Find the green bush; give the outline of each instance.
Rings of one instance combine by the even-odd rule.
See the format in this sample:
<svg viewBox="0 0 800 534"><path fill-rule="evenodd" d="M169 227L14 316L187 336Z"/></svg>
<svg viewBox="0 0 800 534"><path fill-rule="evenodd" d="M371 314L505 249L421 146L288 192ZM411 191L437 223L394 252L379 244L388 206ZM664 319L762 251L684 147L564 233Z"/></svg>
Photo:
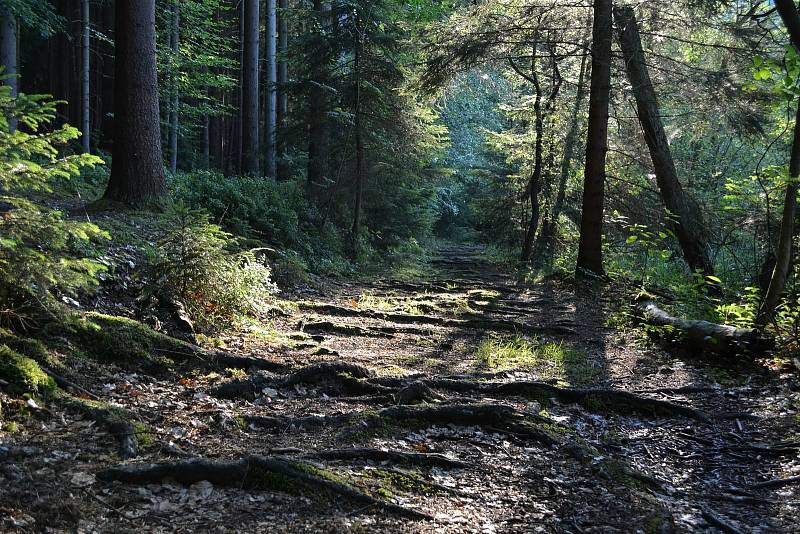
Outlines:
<svg viewBox="0 0 800 534"><path fill-rule="evenodd" d="M21 327L28 326L44 310L52 311L60 294L73 294L78 290L92 287L97 283L96 276L103 266L87 258L93 239L108 237L98 227L90 223L65 220L60 213L30 199L33 194L50 191L54 180L65 180L79 174L82 167L90 167L102 162L99 158L89 155L61 155L59 150L81 134L68 124L51 130L50 125L56 115L56 103L41 95L23 95L12 97L8 86L0 86L0 165L0 323ZM19 121L20 128L11 133L7 114L12 115Z"/></svg>
<svg viewBox="0 0 800 534"><path fill-rule="evenodd" d="M278 182L258 177L244 176L225 176L213 170L188 173L180 173L171 179L172 194L176 203L182 203L192 208L207 211L219 226L238 236L277 248L285 255L297 254L309 270L320 274L337 276L354 270L345 255L345 242L339 230L332 223L321 224L324 215L317 212L307 201L304 189L299 183L291 181Z"/></svg>
<svg viewBox="0 0 800 534"><path fill-rule="evenodd" d="M167 209L160 217L158 223L159 238L156 249L151 253L150 276L150 291L170 303L181 303L195 324L204 329L213 330L230 324L237 316L261 312L265 299L276 289L271 281L269 268L251 252L236 252L237 240L218 226L210 223L205 212L189 208L181 204L176 204Z"/></svg>

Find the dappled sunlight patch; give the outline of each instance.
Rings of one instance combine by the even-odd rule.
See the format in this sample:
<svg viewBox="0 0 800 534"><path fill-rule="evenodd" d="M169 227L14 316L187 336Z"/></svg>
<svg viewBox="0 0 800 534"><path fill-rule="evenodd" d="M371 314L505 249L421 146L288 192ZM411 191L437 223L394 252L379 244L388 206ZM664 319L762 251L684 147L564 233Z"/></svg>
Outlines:
<svg viewBox="0 0 800 534"><path fill-rule="evenodd" d="M535 372L542 380L556 380L559 384L570 385L579 385L591 383L597 378L598 370L593 366L586 353L564 343L548 342L544 343L517 335L512 337L506 336L487 336L475 349L474 355L477 365L494 370L507 370L517 368L524 368Z"/></svg>

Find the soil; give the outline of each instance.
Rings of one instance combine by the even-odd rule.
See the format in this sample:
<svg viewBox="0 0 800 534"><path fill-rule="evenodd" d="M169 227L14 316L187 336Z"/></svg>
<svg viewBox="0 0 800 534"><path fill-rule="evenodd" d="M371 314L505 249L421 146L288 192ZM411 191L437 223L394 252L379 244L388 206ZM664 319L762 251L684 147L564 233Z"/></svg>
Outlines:
<svg viewBox="0 0 800 534"><path fill-rule="evenodd" d="M139 455L123 461L118 455L118 437L86 414L56 402L35 408L16 434L0 434L0 530L7 532L536 532L793 532L798 525L800 476L797 380L777 367L758 362L733 362L657 346L623 319L626 304L618 288L551 278L526 287L485 260L480 246L440 246L424 279L337 283L297 292L269 321L217 340L220 350L269 362L268 370L184 367L173 372L148 374L112 364L80 360L67 378L103 401L125 409L138 421ZM532 395L505 385L524 382L595 390L578 402L554 392ZM116 481L108 469L141 467L162 463L163 472L150 480ZM255 457L293 466L290 474L234 474L259 464ZM603 390L632 392L643 398L665 401L663 410L636 401L619 403L601 396ZM198 458L204 461L195 477L181 476L175 468ZM296 373L322 361L332 363L304 374ZM670 411L668 403L697 411ZM313 476L296 478L296 470Z"/></svg>

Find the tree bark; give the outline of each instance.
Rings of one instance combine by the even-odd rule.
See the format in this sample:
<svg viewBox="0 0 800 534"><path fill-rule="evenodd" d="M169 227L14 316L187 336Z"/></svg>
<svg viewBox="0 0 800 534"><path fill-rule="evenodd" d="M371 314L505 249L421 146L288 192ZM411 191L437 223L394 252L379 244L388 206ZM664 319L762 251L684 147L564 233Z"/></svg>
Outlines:
<svg viewBox="0 0 800 534"><path fill-rule="evenodd" d="M540 208L539 203L539 194L541 187L542 170L543 160L542 154L543 150L543 116L541 103L542 99L542 91L537 71L536 58L537 60L536 47L532 55L532 65L530 79L534 86L535 94L534 108L535 116L535 131L536 137L534 153L534 169L527 188L531 207L531 213L522 251L521 260L526 263L530 261L535 237L538 225Z"/></svg>
<svg viewBox="0 0 800 534"><path fill-rule="evenodd" d="M82 59L81 68L81 117L82 149L84 153L91 153L91 147L90 116L91 111L90 106L90 9L90 4L89 0L81 0L81 26L82 30L81 39L81 55Z"/></svg>
<svg viewBox="0 0 800 534"><path fill-rule="evenodd" d="M577 272L587 271L603 276L602 247L606 153L608 148L608 111L610 96L611 75L610 71L612 35L612 0L594 0L594 11L592 57L589 112L580 237L577 264Z"/></svg>
<svg viewBox="0 0 800 534"><path fill-rule="evenodd" d="M285 150L285 141L283 138L283 133L288 113L288 89L287 85L288 81L288 49L289 29L288 18L289 14L288 9L288 0L278 0L278 62L277 81L278 101L277 105L276 148L279 160L278 164L277 175L278 179L284 179L286 174L285 164L282 164L280 161Z"/></svg>
<svg viewBox="0 0 800 534"><path fill-rule="evenodd" d="M798 107L790 156L789 173L790 180L787 186L782 217L780 234L778 246L775 252L775 266L766 295L759 311L757 321L758 325L765 325L771 320L783 294L791 265L798 189L797 179L800 178L800 101ZM775 0L775 6L786 27L793 45L800 53L800 15L792 0Z"/></svg>
<svg viewBox="0 0 800 534"><path fill-rule="evenodd" d="M355 191L354 211L353 215L352 236L354 251L357 245L361 227L363 196L364 168L364 150L362 126L361 77L362 43L362 29L360 25L359 15L356 11L356 42L354 58L354 88L355 94L354 117L355 142L356 146Z"/></svg>
<svg viewBox="0 0 800 534"><path fill-rule="evenodd" d="M170 155L170 170L173 175L177 172L178 148L179 106L179 89L178 85L179 75L179 68L178 64L180 20L180 6L178 1L173 1L171 5L171 14L172 16L170 34L170 49L173 56L173 71L171 75L169 122L169 136L168 143Z"/></svg>
<svg viewBox="0 0 800 534"><path fill-rule="evenodd" d="M276 0L267 0L266 5L267 12L266 17L267 21L266 30L267 98L265 144L265 155L266 175L274 180L277 176L277 152L276 148L277 136L277 25Z"/></svg>
<svg viewBox="0 0 800 534"><path fill-rule="evenodd" d="M565 202L567 185L572 168L572 163L577 139L581 124L580 115L586 91L585 79L587 74L588 61L586 53L581 58L579 75L575 99L570 119L570 126L565 139L558 186L556 197L548 222L543 227L543 238L546 243L551 242L555 234L555 228L558 223ZM589 35L588 31L585 40L588 44Z"/></svg>
<svg viewBox="0 0 800 534"><path fill-rule="evenodd" d="M18 71L17 32L17 22L15 16L11 12L6 9L0 8L0 63L4 68L3 75L8 77L1 81L3 84L11 87L11 96L16 97L18 93L18 82L17 75ZM16 129L17 125L17 121L14 117L9 117L9 130L12 134Z"/></svg>
<svg viewBox="0 0 800 534"><path fill-rule="evenodd" d="M259 0L243 0L242 30L243 34L242 72L241 123L241 146L242 156L241 171L246 174L259 174L259 168L259 19Z"/></svg>
<svg viewBox="0 0 800 534"><path fill-rule="evenodd" d="M166 195L159 123L159 101L156 65L155 0L117 0L115 7L115 84L114 107L114 141L111 176L103 198L139 207L158 203Z"/></svg>
<svg viewBox="0 0 800 534"><path fill-rule="evenodd" d="M323 0L314 0L313 4L314 18L314 32L317 38L313 40L309 58L311 62L310 93L308 122L309 126L307 180L307 187L309 196L314 197L318 188L322 185L326 175L327 147L327 94L324 86L326 82L327 53L326 34L327 29L325 7Z"/></svg>
<svg viewBox="0 0 800 534"><path fill-rule="evenodd" d="M679 180L667 138L661 119L657 99L646 64L637 22L633 7L616 7L614 15L617 25L618 37L626 66L627 75L637 104L637 114L649 151L662 199L670 215L670 225L677 238L685 260L692 271L698 271L706 275L713 275L713 265L708 252L708 246L704 235L705 223L696 203L685 193Z"/></svg>
<svg viewBox="0 0 800 534"><path fill-rule="evenodd" d="M774 347L774 340L770 337L762 335L757 329L736 328L731 326L717 324L702 320L688 320L672 316L664 311L651 301L643 301L637 305L637 311L648 325L663 327L670 327L671 331L665 331L688 350L695 352L709 352L721 355L732 356L747 353L760 354Z"/></svg>

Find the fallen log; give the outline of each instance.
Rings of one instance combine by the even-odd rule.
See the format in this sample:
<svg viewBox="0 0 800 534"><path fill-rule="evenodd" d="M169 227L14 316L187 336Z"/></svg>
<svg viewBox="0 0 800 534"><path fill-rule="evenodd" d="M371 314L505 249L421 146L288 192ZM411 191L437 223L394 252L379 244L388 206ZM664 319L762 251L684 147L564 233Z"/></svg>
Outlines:
<svg viewBox="0 0 800 534"><path fill-rule="evenodd" d="M702 320L688 320L672 316L663 310L654 301L642 301L636 305L637 311L647 325L671 328L672 338L689 351L696 353L706 351L725 356L734 356L742 354L753 354L771 350L774 346L774 338L756 329L738 328L731 326L717 324Z"/></svg>
<svg viewBox="0 0 800 534"><path fill-rule="evenodd" d="M322 489L366 505L371 508L377 508L403 517L415 519L431 519L428 515L418 511L377 499L343 483L325 477L325 471L311 464L257 456L248 456L236 461L214 461L201 458L168 463L136 465L124 465L110 468L99 472L96 477L104 482L117 481L132 484L142 484L159 483L165 479L171 479L183 485L189 485L206 480L216 485L283 491L291 490L293 486L300 486L312 490Z"/></svg>

